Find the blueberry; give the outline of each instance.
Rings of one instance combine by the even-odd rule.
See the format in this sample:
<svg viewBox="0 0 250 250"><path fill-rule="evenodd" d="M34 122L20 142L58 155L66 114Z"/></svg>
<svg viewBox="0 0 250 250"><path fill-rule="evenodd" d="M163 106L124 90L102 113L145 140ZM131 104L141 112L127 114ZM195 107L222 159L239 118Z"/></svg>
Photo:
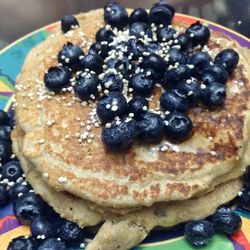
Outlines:
<svg viewBox="0 0 250 250"><path fill-rule="evenodd" d="M63 47L58 54L57 58L59 63L60 63L64 66L66 66L73 70L78 70L80 67L80 59L84 54L81 48L77 45L72 44L71 42L67 42Z"/></svg>
<svg viewBox="0 0 250 250"><path fill-rule="evenodd" d="M128 23L129 19L128 14L125 8L118 3L116 2L109 2L104 8L104 19L106 23L111 25L112 27L116 27L120 29L124 28Z"/></svg>
<svg viewBox="0 0 250 250"><path fill-rule="evenodd" d="M146 10L142 8L136 8L138 9L134 9L129 18L129 23L131 24L137 22L141 22L148 23L148 14Z"/></svg>
<svg viewBox="0 0 250 250"><path fill-rule="evenodd" d="M10 125L11 121L11 119L8 115L4 110L0 110L0 125Z"/></svg>
<svg viewBox="0 0 250 250"><path fill-rule="evenodd" d="M10 155L11 157L12 151L11 142L9 141L4 140L0 139L0 161L1 163L5 163L8 159L9 161Z"/></svg>
<svg viewBox="0 0 250 250"><path fill-rule="evenodd" d="M190 69L187 65L183 64L180 65L171 69L166 70L165 74L164 75L164 82L163 80L164 87L169 88L176 88L176 84L182 80L185 79L190 78L191 74L191 70Z"/></svg>
<svg viewBox="0 0 250 250"><path fill-rule="evenodd" d="M179 44L181 48L179 48L183 51L188 51L192 49L192 41L189 35L184 33L181 34L177 36L179 37L175 38L178 40L178 46Z"/></svg>
<svg viewBox="0 0 250 250"><path fill-rule="evenodd" d="M23 171L19 162L17 161L10 161L6 163L2 166L2 178L4 179L8 179L10 181L15 181L23 175Z"/></svg>
<svg viewBox="0 0 250 250"><path fill-rule="evenodd" d="M114 37L114 33L110 30L108 30L104 28L100 28L97 32L95 37L97 42L101 42L105 41L109 43L111 43L112 42Z"/></svg>
<svg viewBox="0 0 250 250"><path fill-rule="evenodd" d="M69 85L71 76L71 72L67 67L57 66L55 67L50 67L47 73L45 73L44 78L45 86L50 90L56 92L58 92Z"/></svg>
<svg viewBox="0 0 250 250"><path fill-rule="evenodd" d="M117 92L110 92L108 95L100 100L97 107L97 114L100 120L105 123L111 121L117 116L124 116L126 112L128 107L126 99L121 93Z"/></svg>
<svg viewBox="0 0 250 250"><path fill-rule="evenodd" d="M88 54L82 58L80 62L81 68L81 70L90 69L88 70L93 71L99 74L103 71L103 66L104 62L101 56L100 56L96 54Z"/></svg>
<svg viewBox="0 0 250 250"><path fill-rule="evenodd" d="M132 88L135 95L145 96L147 97L151 95L153 90L154 86L153 80L149 77L143 72L142 73L138 73L133 75L129 80L129 88Z"/></svg>
<svg viewBox="0 0 250 250"><path fill-rule="evenodd" d="M174 36L176 32L173 28L165 27L162 28L157 31L157 37L158 41L163 42L168 42L173 39Z"/></svg>
<svg viewBox="0 0 250 250"><path fill-rule="evenodd" d="M148 101L144 98L140 96L136 96L130 100L128 104L129 106L128 112L131 113L133 113L135 118L136 119L140 118L142 114L146 112L149 106Z"/></svg>
<svg viewBox="0 0 250 250"><path fill-rule="evenodd" d="M26 194L31 190L31 186L29 185L25 182L20 182L22 183L16 183L9 191L9 195L12 202L15 202L18 198L21 195Z"/></svg>
<svg viewBox="0 0 250 250"><path fill-rule="evenodd" d="M139 121L138 119L139 128L139 132L138 136L139 140L140 140L146 143L156 143L160 142L163 138L164 134L164 123L163 119L157 114L148 112L146 113L141 115L141 117Z"/></svg>
<svg viewBox="0 0 250 250"><path fill-rule="evenodd" d="M188 116L183 113L176 111L174 111L170 113L165 117L165 132L167 137L171 140L176 142L180 142L185 140L190 137L193 127L192 122Z"/></svg>
<svg viewBox="0 0 250 250"><path fill-rule="evenodd" d="M109 50L109 46L107 45L102 44L98 42L96 43L94 43L90 46L89 51L88 53L91 54L95 55L99 55L103 58L106 58L108 55Z"/></svg>
<svg viewBox="0 0 250 250"><path fill-rule="evenodd" d="M229 209L228 210L224 209L218 209L212 216L212 221L214 224L214 225L216 232L225 234L230 235L234 233L240 229L242 224L242 222L240 216Z"/></svg>
<svg viewBox="0 0 250 250"><path fill-rule="evenodd" d="M161 46L159 43L155 42L150 42L148 43L147 44L147 50L150 54L154 54L163 48Z"/></svg>
<svg viewBox="0 0 250 250"><path fill-rule="evenodd" d="M244 181L247 186L250 186L250 166L249 164L246 168L245 173L244 171L243 177Z"/></svg>
<svg viewBox="0 0 250 250"><path fill-rule="evenodd" d="M18 198L15 204L14 205L14 213L17 218L21 223L26 225L30 224L31 221L37 217L45 213L46 204L43 201L37 194L29 192L30 193L25 194Z"/></svg>
<svg viewBox="0 0 250 250"><path fill-rule="evenodd" d="M37 245L34 240L34 239L23 236L19 236L19 237L13 239L9 244L7 250L35 250L37 249Z"/></svg>
<svg viewBox="0 0 250 250"><path fill-rule="evenodd" d="M115 69L123 75L123 77L127 78L129 75L129 68L130 64L128 58L125 56L124 55L122 59L117 58L113 59L109 59L107 63L108 68L113 68Z"/></svg>
<svg viewBox="0 0 250 250"><path fill-rule="evenodd" d="M209 66L202 71L202 81L206 84L213 82L219 82L223 84L224 84L227 82L228 78L229 77L227 72L224 68L224 67L218 64L214 64Z"/></svg>
<svg viewBox="0 0 250 250"><path fill-rule="evenodd" d="M172 7L162 2L161 2L154 5L153 6L150 10L149 17L149 22L157 25L162 24L165 26L167 26L171 24L175 11Z"/></svg>
<svg viewBox="0 0 250 250"><path fill-rule="evenodd" d="M0 208L6 206L8 204L9 200L9 196L5 185L1 184L0 185Z"/></svg>
<svg viewBox="0 0 250 250"><path fill-rule="evenodd" d="M49 238L56 237L57 233L57 229L54 223L53 222L52 218L48 218L43 216L39 216L31 221L30 227L32 235L35 239L38 235L43 235L47 238Z"/></svg>
<svg viewBox="0 0 250 250"><path fill-rule="evenodd" d="M197 221L192 221L187 223L185 227L185 235L191 244L197 247L200 247L205 246L208 244L215 232L214 228L213 223L210 222L205 220L195 220Z"/></svg>
<svg viewBox="0 0 250 250"><path fill-rule="evenodd" d="M67 33L70 30L74 29L79 26L79 23L76 18L72 15L68 15L64 16L61 20L61 31L62 29L63 33Z"/></svg>
<svg viewBox="0 0 250 250"><path fill-rule="evenodd" d="M64 222L61 226L59 230L58 236L64 241L68 243L74 244L78 243L83 240L84 233L82 229L76 224L72 222L68 221L64 221Z"/></svg>
<svg viewBox="0 0 250 250"><path fill-rule="evenodd" d="M196 53L192 55L189 61L190 64L195 66L193 72L194 76L199 77L201 76L203 70L211 65L210 64L210 63L212 60L210 56L207 52L196 52Z"/></svg>
<svg viewBox="0 0 250 250"><path fill-rule="evenodd" d="M210 108L215 108L221 106L224 102L226 98L226 91L224 85L218 82L213 82L208 85L207 85L205 89L202 89L201 94L201 99L204 104Z"/></svg>
<svg viewBox="0 0 250 250"><path fill-rule="evenodd" d="M172 65L174 65L176 63L182 64L186 64L188 60L187 56L184 52L179 49L175 48L171 48L169 51L169 56L168 63Z"/></svg>
<svg viewBox="0 0 250 250"><path fill-rule="evenodd" d="M176 88L183 92L186 96L189 102L190 106L194 106L197 105L200 100L201 96L201 94L200 85L196 79L190 79L188 80L184 79L177 84Z"/></svg>
<svg viewBox="0 0 250 250"><path fill-rule="evenodd" d="M7 140L7 141L11 140L11 134L10 136L11 132L11 127L9 126L4 125L0 125L0 140Z"/></svg>
<svg viewBox="0 0 250 250"><path fill-rule="evenodd" d="M129 28L129 35L131 36L135 36L137 38L144 37L145 35L151 38L152 36L152 32L149 26L148 25L148 24L141 22L134 22L136 23L132 23Z"/></svg>
<svg viewBox="0 0 250 250"><path fill-rule="evenodd" d="M130 56L128 55L132 56L133 61L134 60L138 60L137 59L142 56L143 52L147 49L146 48L144 44L141 40L135 39L129 39L127 43L127 55Z"/></svg>
<svg viewBox="0 0 250 250"><path fill-rule="evenodd" d="M83 72L76 77L76 81L74 86L74 90L76 94L81 100L85 100L85 101L91 98L92 95L96 95L98 90L97 87L100 83L100 81L97 75L87 72Z"/></svg>
<svg viewBox="0 0 250 250"><path fill-rule="evenodd" d="M228 72L232 72L236 67L239 61L239 54L233 49L226 49L222 51L221 51L215 58L214 62L223 66Z"/></svg>
<svg viewBox="0 0 250 250"><path fill-rule="evenodd" d="M55 238L50 238L46 239L42 242L38 248L38 250L67 250L65 243Z"/></svg>
<svg viewBox="0 0 250 250"><path fill-rule="evenodd" d="M168 90L164 92L160 98L160 105L162 109L168 111L172 111L176 110L177 111L186 112L188 108L188 101L185 94L182 91L175 89L171 90Z"/></svg>
<svg viewBox="0 0 250 250"><path fill-rule="evenodd" d="M123 82L121 78L116 74L115 74L110 73L105 75L101 83L103 89L106 89L110 91L115 91L122 92L123 88Z"/></svg>
<svg viewBox="0 0 250 250"><path fill-rule="evenodd" d="M244 209L245 210L250 211L250 189L247 187L243 187L239 193L238 195L238 199L240 207Z"/></svg>
<svg viewBox="0 0 250 250"><path fill-rule="evenodd" d="M202 46L208 43L210 36L210 31L208 27L203 25L198 21L197 22L192 24L186 31L187 34L189 34L192 41L193 46L201 45Z"/></svg>
<svg viewBox="0 0 250 250"><path fill-rule="evenodd" d="M146 71L150 71L152 72L152 76L154 80L161 80L166 69L166 63L163 58L156 54L151 54L147 56L143 59L143 60L140 66Z"/></svg>

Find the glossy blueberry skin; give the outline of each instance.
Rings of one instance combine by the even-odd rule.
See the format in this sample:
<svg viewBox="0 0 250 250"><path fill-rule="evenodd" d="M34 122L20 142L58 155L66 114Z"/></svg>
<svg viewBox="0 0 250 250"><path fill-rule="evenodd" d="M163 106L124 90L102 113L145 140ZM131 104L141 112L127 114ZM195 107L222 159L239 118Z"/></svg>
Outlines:
<svg viewBox="0 0 250 250"><path fill-rule="evenodd" d="M37 245L34 240L35 239L29 238L24 237L26 236L20 236L16 238L15 238L10 242L8 247L7 250L37 250Z"/></svg>
<svg viewBox="0 0 250 250"><path fill-rule="evenodd" d="M204 84L208 84L212 82L219 82L223 84L225 84L227 81L229 77L228 73L227 72L224 67L218 64L213 64L204 69L202 73L202 77L201 77Z"/></svg>
<svg viewBox="0 0 250 250"><path fill-rule="evenodd" d="M117 116L121 117L125 115L128 107L126 99L121 93L117 92L110 92L107 96L103 97L99 102L97 108L97 114L100 120L104 123L111 121ZM113 102L117 102L117 110L112 111L112 104ZM107 105L111 105L111 108L107 108Z"/></svg>
<svg viewBox="0 0 250 250"><path fill-rule="evenodd" d="M125 27L128 23L129 19L128 14L125 8L118 3L116 2L109 2L104 8L104 19L106 23L111 25L112 27L116 27L119 29L121 29Z"/></svg>
<svg viewBox="0 0 250 250"><path fill-rule="evenodd" d="M193 126L192 122L188 116L181 112L175 111L171 111L165 118L165 133L169 140L176 142L181 142L187 139L191 136L192 132Z"/></svg>
<svg viewBox="0 0 250 250"><path fill-rule="evenodd" d="M238 200L240 207L244 209L245 210L250 211L250 191L249 187L245 186L246 187L243 187L238 195Z"/></svg>
<svg viewBox="0 0 250 250"><path fill-rule="evenodd" d="M169 51L169 58L168 63L172 65L173 65L178 62L180 64L186 64L188 61L187 55L182 51L179 49L175 48L171 48Z"/></svg>
<svg viewBox="0 0 250 250"><path fill-rule="evenodd" d="M236 68L239 61L239 54L233 49L226 49L222 51L215 57L215 58L214 62L223 66L229 73L233 71Z"/></svg>
<svg viewBox="0 0 250 250"><path fill-rule="evenodd" d="M144 98L140 96L135 96L130 100L128 104L129 106L128 113L132 113L134 114L134 118L137 119L141 117L141 115L145 113L147 111L143 109L145 108L143 107L147 107L148 110L149 105L147 100Z"/></svg>
<svg viewBox="0 0 250 250"><path fill-rule="evenodd" d="M242 222L242 221L239 215L228 209L229 210L223 209L218 209L212 216L212 221L214 224L214 225L216 232L225 234L230 235L236 232L241 228Z"/></svg>
<svg viewBox="0 0 250 250"><path fill-rule="evenodd" d="M128 56L131 55L133 60L136 60L143 55L143 52L146 51L146 47L142 41L137 39L129 39L127 43L127 54Z"/></svg>
<svg viewBox="0 0 250 250"><path fill-rule="evenodd" d="M186 31L187 34L189 34L192 41L193 46L201 45L202 46L208 43L210 36L210 31L208 27L203 25L198 21L197 22L192 24ZM193 36L191 35L192 33L193 35Z"/></svg>
<svg viewBox="0 0 250 250"><path fill-rule="evenodd" d="M11 127L9 126L4 125L0 125L0 140L5 140L9 141L11 140L10 136L11 132Z"/></svg>
<svg viewBox="0 0 250 250"><path fill-rule="evenodd" d="M61 66L58 66L54 67L50 67L47 73L45 73L44 77L44 81L45 85L48 89L57 93L58 92L69 85L71 76L72 74L70 70L66 67Z"/></svg>
<svg viewBox="0 0 250 250"><path fill-rule="evenodd" d="M139 132L138 136L139 140L145 143L156 143L160 142L163 138L164 134L164 123L163 119L157 114L148 112L146 113L141 115L141 117L138 121L139 127Z"/></svg>
<svg viewBox="0 0 250 250"><path fill-rule="evenodd" d="M134 22L136 23L132 23L129 28L129 32L130 36L135 36L137 38L144 37L146 35L151 38L152 36L152 32L150 28L147 23L141 22Z"/></svg>
<svg viewBox="0 0 250 250"><path fill-rule="evenodd" d="M59 52L57 58L59 63L60 63L64 66L66 66L73 70L74 71L78 70L80 66L80 57L84 55L84 53L81 48L77 45L72 44L71 42L67 42ZM69 61L66 60L68 59Z"/></svg>
<svg viewBox="0 0 250 250"><path fill-rule="evenodd" d="M80 62L81 68L81 70L90 69L88 70L93 71L99 74L103 71L103 66L104 62L101 56L92 54L88 54L82 58Z"/></svg>
<svg viewBox="0 0 250 250"><path fill-rule="evenodd" d="M250 166L249 164L246 168L245 173L244 171L243 177L244 181L247 186L250 186Z"/></svg>
<svg viewBox="0 0 250 250"><path fill-rule="evenodd" d="M181 47L180 49L183 51L188 51L192 49L192 41L189 35L185 33L183 33L177 36L179 37L175 38L178 40L178 45L182 46Z"/></svg>
<svg viewBox="0 0 250 250"><path fill-rule="evenodd" d="M173 16L174 16L174 9L168 5L164 3L158 3L154 5L153 6L150 10L149 17L149 23L153 23L157 25L162 24L165 26L167 26L171 24Z"/></svg>
<svg viewBox="0 0 250 250"><path fill-rule="evenodd" d="M17 218L22 224L29 225L33 219L44 214L45 213L46 205L44 202L37 194L29 192L30 193L25 194L18 198L15 204L14 205L14 213Z"/></svg>
<svg viewBox="0 0 250 250"><path fill-rule="evenodd" d="M173 39L174 35L176 32L173 28L165 27L162 28L157 31L157 40L161 42L167 42Z"/></svg>
<svg viewBox="0 0 250 250"><path fill-rule="evenodd" d="M138 9L134 9L129 18L129 23L131 24L137 22L141 22L148 23L148 14L146 10L142 8L136 8Z"/></svg>
<svg viewBox="0 0 250 250"><path fill-rule="evenodd" d="M38 250L67 250L65 243L62 241L57 240L59 239L53 238L47 238L49 239L45 239L38 248Z"/></svg>
<svg viewBox="0 0 250 250"><path fill-rule="evenodd" d="M72 15L65 15L61 20L61 31L62 29L63 33L67 33L70 30L75 29L76 26L79 26L79 23L77 19Z"/></svg>
<svg viewBox="0 0 250 250"><path fill-rule="evenodd" d="M201 99L204 104L210 108L215 108L221 106L224 102L226 98L226 91L224 85L218 82L214 82L209 84L208 84L205 89L202 89L201 94Z"/></svg>
<svg viewBox="0 0 250 250"><path fill-rule="evenodd" d="M147 45L147 51L152 54L154 54L158 51L162 49L161 45L159 43L155 42L149 42Z"/></svg>
<svg viewBox="0 0 250 250"><path fill-rule="evenodd" d="M109 46L107 45L102 44L98 42L94 43L90 46L89 51L88 53L91 54L96 55L100 55L103 59L107 57L108 55L109 50Z"/></svg>
<svg viewBox="0 0 250 250"><path fill-rule="evenodd" d="M0 208L6 206L9 202L9 196L5 185L1 184L0 185Z"/></svg>
<svg viewBox="0 0 250 250"><path fill-rule="evenodd" d="M9 191L9 195L12 202L16 202L16 201L18 198L19 197L18 194L23 193L21 194L26 194L31 190L31 186L27 184L27 185L21 182L22 183L16 183Z"/></svg>
<svg viewBox="0 0 250 250"><path fill-rule="evenodd" d="M202 74L202 71L206 68L210 66L210 61L211 63L212 59L208 53L206 52L197 52L191 56L189 60L189 64L194 65L193 74L196 77L200 78Z"/></svg>
<svg viewBox="0 0 250 250"><path fill-rule="evenodd" d="M100 28L97 32L95 36L96 40L96 42L108 41L106 42L111 43L113 40L114 34L111 30L107 30L107 29L103 27L104 28Z"/></svg>
<svg viewBox="0 0 250 250"><path fill-rule="evenodd" d="M215 233L214 227L212 223L208 221L202 220L195 220L197 221L192 221L187 223L185 227L185 235L189 242L193 245L197 247L200 247L205 246L208 244L212 237Z"/></svg>
<svg viewBox="0 0 250 250"><path fill-rule="evenodd" d="M11 119L5 111L1 110L0 111L0 125L10 125L11 121Z"/></svg>
<svg viewBox="0 0 250 250"><path fill-rule="evenodd" d="M160 98L160 105L163 110L170 111L174 111L186 112L188 108L188 101L185 94L179 90L175 89L171 90L168 90L164 92Z"/></svg>
<svg viewBox="0 0 250 250"><path fill-rule="evenodd" d="M118 125L114 124L113 122L111 128L108 128L104 127L102 133L102 141L108 150L116 152L121 151L128 149L131 145L134 138L137 136L138 132L138 125L136 121L132 120L128 122L123 121Z"/></svg>
<svg viewBox="0 0 250 250"><path fill-rule="evenodd" d="M128 58L125 56L123 56L123 59L116 58L114 59L109 59L107 63L108 68L114 68L124 76L122 77L128 78L129 74L129 66L130 64Z"/></svg>
<svg viewBox="0 0 250 250"><path fill-rule="evenodd" d="M12 151L11 142L9 141L0 139L0 160L1 158L0 162L3 163L5 163L8 159L9 161L10 155L11 157Z"/></svg>
<svg viewBox="0 0 250 250"><path fill-rule="evenodd" d="M136 95L147 97L149 97L152 93L154 86L153 80L149 77L143 72L135 74L129 79L129 88L131 88L133 89L133 93Z"/></svg>
<svg viewBox="0 0 250 250"><path fill-rule="evenodd" d="M187 79L191 77L191 71L187 65L183 64L182 64L178 66L178 67L170 69L171 70L167 69L164 75L164 81L163 83L164 87L169 88L176 88L176 84L184 79Z"/></svg>
<svg viewBox="0 0 250 250"><path fill-rule="evenodd" d="M112 91L122 92L123 88L124 85L122 80L118 75L112 74L106 74L101 82L102 88L107 90Z"/></svg>
<svg viewBox="0 0 250 250"><path fill-rule="evenodd" d="M2 178L4 179L8 179L10 181L15 181L23 175L23 171L19 162L17 161L10 161L6 163L2 166Z"/></svg>
<svg viewBox="0 0 250 250"><path fill-rule="evenodd" d="M76 82L74 86L74 90L76 94L81 100L85 100L85 101L89 100L91 95L96 95L98 90L97 87L100 83L100 81L97 75L88 73L87 75L85 74L81 74L76 77Z"/></svg>

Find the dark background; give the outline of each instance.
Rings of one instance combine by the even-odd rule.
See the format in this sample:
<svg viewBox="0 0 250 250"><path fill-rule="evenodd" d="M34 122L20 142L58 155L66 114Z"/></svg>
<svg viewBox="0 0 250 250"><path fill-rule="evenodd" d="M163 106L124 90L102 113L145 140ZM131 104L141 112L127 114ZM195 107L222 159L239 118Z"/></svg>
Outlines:
<svg viewBox="0 0 250 250"><path fill-rule="evenodd" d="M91 9L102 8L107 1L99 0L0 0L0 49L22 36L38 28L60 19L66 14L72 14L86 11ZM178 12L188 14L210 20L231 28L243 34L248 37L250 37L250 0L168 0L167 2L175 7ZM153 1L145 0L120 0L119 2L125 6L133 8L139 7L150 8L153 2L154 4L157 0Z"/></svg>

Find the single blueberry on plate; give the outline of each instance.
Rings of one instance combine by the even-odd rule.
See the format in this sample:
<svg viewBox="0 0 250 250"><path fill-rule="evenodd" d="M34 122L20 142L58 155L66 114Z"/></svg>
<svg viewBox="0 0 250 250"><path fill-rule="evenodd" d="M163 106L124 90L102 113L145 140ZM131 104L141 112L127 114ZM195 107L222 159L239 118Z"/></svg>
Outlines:
<svg viewBox="0 0 250 250"><path fill-rule="evenodd" d="M149 23L153 23L157 25L162 24L165 26L167 26L171 24L172 23L172 19L174 15L175 11L172 7L162 2L160 3L154 4L150 10L149 17Z"/></svg>
<svg viewBox="0 0 250 250"><path fill-rule="evenodd" d="M129 74L129 69L130 63L127 57L125 56L123 56L122 60L121 58L117 58L113 59L112 58L107 61L107 67L113 69L115 69L122 74L124 78L128 78Z"/></svg>
<svg viewBox="0 0 250 250"><path fill-rule="evenodd" d="M110 151L114 151L114 152L128 149L131 145L134 138L137 136L138 132L138 125L136 121L134 120L128 121L124 120L118 125L114 122L112 123L110 128L106 127L103 129L102 134L102 140L104 144Z"/></svg>
<svg viewBox="0 0 250 250"><path fill-rule="evenodd" d="M111 25L112 27L116 27L120 29L124 28L128 23L129 19L128 14L126 9L118 3L116 2L109 2L104 8L104 19L106 23Z"/></svg>
<svg viewBox="0 0 250 250"><path fill-rule="evenodd" d="M110 73L108 74L106 74L101 82L102 88L111 91L115 91L122 92L123 88L123 82L119 75Z"/></svg>
<svg viewBox="0 0 250 250"><path fill-rule="evenodd" d="M1 184L0 185L0 208L6 206L9 202L9 197L8 192L5 185Z"/></svg>
<svg viewBox="0 0 250 250"><path fill-rule="evenodd" d="M7 140L7 141L11 140L10 133L11 135L11 127L6 125L0 125L0 140Z"/></svg>
<svg viewBox="0 0 250 250"><path fill-rule="evenodd" d="M50 238L46 239L42 242L38 248L38 250L67 250L67 248L64 242L59 240L56 238Z"/></svg>
<svg viewBox="0 0 250 250"><path fill-rule="evenodd" d="M131 24L137 22L141 22L148 23L148 14L146 10L142 8L136 8L138 9L134 9L129 18L129 23Z"/></svg>
<svg viewBox="0 0 250 250"><path fill-rule="evenodd" d="M96 95L98 90L97 87L100 83L100 81L97 75L92 73L87 72L83 72L76 77L76 81L74 86L74 90L76 94L81 100L85 100L86 101L90 99L92 95Z"/></svg>
<svg viewBox="0 0 250 250"><path fill-rule="evenodd" d="M160 105L163 110L168 111L172 111L176 110L177 111L186 112L188 108L188 101L186 96L182 91L175 89L171 90L168 90L163 93L160 98Z"/></svg>
<svg viewBox="0 0 250 250"><path fill-rule="evenodd" d="M11 121L11 119L5 111L1 110L0 111L0 125L10 125Z"/></svg>
<svg viewBox="0 0 250 250"><path fill-rule="evenodd" d="M102 44L98 42L94 43L90 46L89 51L88 53L91 54L96 55L100 55L103 59L107 57L108 55L109 50L109 46L107 45Z"/></svg>
<svg viewBox="0 0 250 250"><path fill-rule="evenodd" d="M250 211L250 191L249 187L246 186L241 189L241 190L238 194L238 200L240 207L244 209L245 210Z"/></svg>
<svg viewBox="0 0 250 250"><path fill-rule="evenodd" d="M203 25L198 21L197 22L192 24L186 31L187 35L188 33L189 35L192 40L193 47L194 46L200 45L202 46L208 43L210 36L210 31L208 27L207 26Z"/></svg>
<svg viewBox="0 0 250 250"><path fill-rule="evenodd" d="M215 232L214 228L213 223L210 222L205 220L197 220L189 222L188 222L185 227L185 232L184 232L186 237L191 244L197 247L200 247L205 246L208 244Z"/></svg>
<svg viewBox="0 0 250 250"><path fill-rule="evenodd" d="M147 36L151 38L152 36L152 32L150 28L147 23L141 22L134 22L136 23L132 23L129 28L129 35L132 36L136 36L134 37L138 38L142 37Z"/></svg>
<svg viewBox="0 0 250 250"><path fill-rule="evenodd" d="M128 113L132 113L134 114L134 118L136 119L140 118L142 114L143 114L147 111L149 106L148 101L144 98L140 96L135 96L130 100L128 104L129 108L128 109Z"/></svg>
<svg viewBox="0 0 250 250"><path fill-rule="evenodd" d="M225 88L223 84L218 82L213 82L209 84L205 86L205 88L201 90L201 99L204 104L210 108L215 108L221 106L224 102L226 98L226 92Z"/></svg>
<svg viewBox="0 0 250 250"><path fill-rule="evenodd" d="M228 72L232 72L236 67L239 61L239 54L233 49L226 49L222 51L221 51L215 58L214 62L223 66Z"/></svg>
<svg viewBox="0 0 250 250"><path fill-rule="evenodd" d="M175 34L176 34L176 30L175 30L172 28L166 27L164 27L160 29L157 32L157 40L161 42L167 42L173 39Z"/></svg>
<svg viewBox="0 0 250 250"><path fill-rule="evenodd" d="M243 176L244 181L247 186L250 186L250 166L249 164L246 168L244 173Z"/></svg>
<svg viewBox="0 0 250 250"><path fill-rule="evenodd" d="M146 113L141 115L141 117L138 121L139 127L139 132L138 137L140 141L147 143L156 143L160 142L163 138L164 134L164 122L162 118L157 114L148 112Z"/></svg>
<svg viewBox="0 0 250 250"><path fill-rule="evenodd" d="M13 239L9 244L7 250L37 250L37 245L35 241L30 237L20 236L18 237Z"/></svg>
<svg viewBox="0 0 250 250"><path fill-rule="evenodd" d="M192 49L192 41L189 35L184 33L183 33L179 35L178 35L176 39L178 40L178 46L179 44L181 48L179 48L183 51L188 51Z"/></svg>
<svg viewBox="0 0 250 250"><path fill-rule="evenodd" d="M193 65L194 67L193 71L193 75L196 77L201 77L202 73L202 71L206 68L210 66L210 62L212 62L212 58L210 56L207 52L197 52L191 56L189 60L189 64Z"/></svg>
<svg viewBox="0 0 250 250"><path fill-rule="evenodd" d="M223 66L218 64L214 64L209 66L202 71L202 76L201 78L204 84L208 84L212 82L219 82L223 84L225 84L227 81L229 77L228 73L227 72Z"/></svg>
<svg viewBox="0 0 250 250"><path fill-rule="evenodd" d="M81 48L77 45L72 44L71 42L67 42L59 52L57 58L59 63L60 63L64 66L66 66L75 71L76 69L77 71L80 67L80 60L83 55L84 57L84 53Z"/></svg>
<svg viewBox="0 0 250 250"><path fill-rule="evenodd" d="M109 43L111 43L112 42L114 37L114 33L110 30L108 30L104 28L100 28L97 32L95 37L97 42L101 42L105 41Z"/></svg>
<svg viewBox="0 0 250 250"><path fill-rule="evenodd" d="M167 137L172 141L177 142L181 142L187 139L191 136L193 127L192 121L190 119L187 115L181 112L176 111L172 111L174 112L170 112L165 118L165 122L164 120L165 126L165 132Z"/></svg>
<svg viewBox="0 0 250 250"><path fill-rule="evenodd" d="M169 50L169 57L168 62L170 65L174 65L176 63L182 64L186 64L188 62L188 58L186 54L182 51L180 49L176 48L175 49L174 47Z"/></svg>
<svg viewBox="0 0 250 250"><path fill-rule="evenodd" d="M135 60L136 60L143 55L143 52L146 51L146 47L144 43L140 40L136 39L129 39L127 42L127 54L128 56L132 56L132 59Z"/></svg>
<svg viewBox="0 0 250 250"><path fill-rule="evenodd" d="M61 91L61 90L69 85L71 76L72 74L70 70L66 67L61 66L58 66L54 67L50 67L47 73L45 73L44 77L44 81L45 85L48 89L52 91L57 92Z"/></svg>
<svg viewBox="0 0 250 250"><path fill-rule="evenodd" d="M4 140L0 139L0 161L1 163L5 163L8 159L9 161L10 155L11 157L12 151L11 142L9 141Z"/></svg>
<svg viewBox="0 0 250 250"><path fill-rule="evenodd" d="M61 20L61 30L64 32L62 33L66 33L70 30L77 28L79 25L79 23L77 19L72 15L65 15Z"/></svg>
<svg viewBox="0 0 250 250"><path fill-rule="evenodd" d="M98 104L97 107L97 114L100 120L104 123L111 121L117 116L121 117L125 115L128 107L126 99L121 93L117 92L109 92L109 94L101 99Z"/></svg>
<svg viewBox="0 0 250 250"><path fill-rule="evenodd" d="M17 202L15 201L19 198L18 197L24 194L30 193L28 192L31 190L31 186L29 185L25 182L18 182L20 183L16 183L9 191L9 195L12 202Z"/></svg>
<svg viewBox="0 0 250 250"><path fill-rule="evenodd" d="M80 60L81 70L90 69L88 70L93 71L99 74L103 71L103 66L104 62L102 57L96 54L88 54L85 56Z"/></svg>
<svg viewBox="0 0 250 250"><path fill-rule="evenodd" d="M146 97L150 96L152 93L154 86L153 80L143 72L135 74L129 79L129 88L132 88L135 95L138 95Z"/></svg>
<svg viewBox="0 0 250 250"><path fill-rule="evenodd" d="M19 162L13 160L6 163L2 166L2 178L4 179L8 179L10 181L15 181L23 175L23 171Z"/></svg>

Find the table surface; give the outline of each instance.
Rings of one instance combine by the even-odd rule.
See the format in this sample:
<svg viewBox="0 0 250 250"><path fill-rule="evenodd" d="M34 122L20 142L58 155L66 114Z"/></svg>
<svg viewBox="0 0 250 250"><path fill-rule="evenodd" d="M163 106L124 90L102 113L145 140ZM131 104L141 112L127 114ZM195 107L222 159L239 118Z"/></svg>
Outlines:
<svg viewBox="0 0 250 250"><path fill-rule="evenodd" d="M88 11L89 10L98 8L102 8L107 1L101 0L29 0L0 0L0 49L24 35L38 28L60 19L66 14L71 14ZM250 0L168 0L167 2L175 7L177 12L183 13L203 18L223 25L235 30L250 38ZM132 8L143 7L149 9L153 3L158 1L140 0L120 0L119 2L125 6Z"/></svg>

